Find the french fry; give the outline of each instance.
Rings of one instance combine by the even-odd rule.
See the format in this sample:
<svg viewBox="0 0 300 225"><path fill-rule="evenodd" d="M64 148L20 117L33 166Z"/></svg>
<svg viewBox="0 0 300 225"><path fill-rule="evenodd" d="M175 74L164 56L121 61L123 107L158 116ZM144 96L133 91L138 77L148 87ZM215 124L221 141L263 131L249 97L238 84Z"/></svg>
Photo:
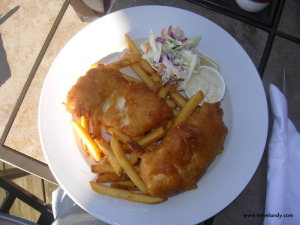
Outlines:
<svg viewBox="0 0 300 225"><path fill-rule="evenodd" d="M139 189L142 192L146 194L148 192L146 187L143 181L138 173L133 166L129 161L123 151L118 140L116 138L112 137L110 141L111 143L112 149L119 163L125 172L132 181Z"/></svg>
<svg viewBox="0 0 300 225"><path fill-rule="evenodd" d="M100 161L101 159L101 153L98 147L92 138L91 138L89 133L78 123L74 121L71 121L71 124L73 128L78 135L86 146L87 146L89 151L93 157L96 161Z"/></svg>
<svg viewBox="0 0 300 225"><path fill-rule="evenodd" d="M154 81L160 85L161 87L162 82L161 77L157 74L156 70L155 72L153 72L152 71L151 76L153 80Z"/></svg>
<svg viewBox="0 0 300 225"><path fill-rule="evenodd" d="M154 81L158 83L160 83L161 86L162 81L159 75L158 75L156 70L154 70L151 66L146 60L142 59L139 63L139 64L143 69L146 73L150 74L153 80Z"/></svg>
<svg viewBox="0 0 300 225"><path fill-rule="evenodd" d="M107 186L102 184L90 181L90 183L92 190L98 193L113 197L119 198L131 201L150 204L160 203L166 200L166 198L158 197L154 197L149 195L141 194L133 192L127 191L129 190L124 190Z"/></svg>
<svg viewBox="0 0 300 225"><path fill-rule="evenodd" d="M175 102L170 99L166 99L166 102L169 107L173 109L177 108L176 107L176 104L174 103Z"/></svg>
<svg viewBox="0 0 300 225"><path fill-rule="evenodd" d="M135 152L131 152L130 155L130 156L129 160L132 165L134 165L138 162L139 158Z"/></svg>
<svg viewBox="0 0 300 225"><path fill-rule="evenodd" d="M154 76L158 74L157 73L150 65L146 60L142 59L139 63L141 66L145 71L153 76L154 74Z"/></svg>
<svg viewBox="0 0 300 225"><path fill-rule="evenodd" d="M95 165L91 165L91 172L93 173L100 174L111 173L115 173L115 171L113 167L109 164L93 164ZM138 173L139 171L139 166L134 166L134 168ZM122 169L121 174L121 175L125 173L124 172Z"/></svg>
<svg viewBox="0 0 300 225"><path fill-rule="evenodd" d="M84 116L81 116L81 121L80 122L82 127L87 131L89 131L89 123L88 119ZM83 143L83 147L84 151L88 151L88 149L86 145L86 144Z"/></svg>
<svg viewBox="0 0 300 225"><path fill-rule="evenodd" d="M168 85L165 87L161 87L158 92L158 96L163 97L161 98L166 98L168 94L172 87L172 85Z"/></svg>
<svg viewBox="0 0 300 225"><path fill-rule="evenodd" d="M126 57L124 57L118 60L108 64L105 65L109 67L111 68L118 69L119 69L130 66L130 65L138 63L141 59L142 58L138 55L129 55Z"/></svg>
<svg viewBox="0 0 300 225"><path fill-rule="evenodd" d="M183 108L187 102L187 101L182 95L177 92L170 91L169 96L170 94L171 99L173 100L175 104L181 108Z"/></svg>
<svg viewBox="0 0 300 225"><path fill-rule="evenodd" d="M125 34L125 42L127 49L133 54L142 56L140 55L142 55L140 51L133 41L129 36L130 35Z"/></svg>
<svg viewBox="0 0 300 225"><path fill-rule="evenodd" d="M88 119L84 116L81 116L81 126L84 128L88 131L89 129L89 123Z"/></svg>
<svg viewBox="0 0 300 225"><path fill-rule="evenodd" d="M115 182L120 181L127 180L129 179L127 175L125 174L121 174L123 175L119 176L115 173L106 173L104 174L100 174L96 180L97 183L102 183Z"/></svg>
<svg viewBox="0 0 300 225"><path fill-rule="evenodd" d="M134 64L130 65L130 67L139 77L146 85L152 89L155 88L155 83L148 74L144 71L142 67L137 64ZM123 55L123 59L124 57L125 59L129 57L130 57L130 55L126 53Z"/></svg>
<svg viewBox="0 0 300 225"><path fill-rule="evenodd" d="M157 142L153 142L152 144L147 146L146 149L148 151L153 151L156 146L157 146Z"/></svg>
<svg viewBox="0 0 300 225"><path fill-rule="evenodd" d="M137 187L129 187L113 183L112 182L111 187L123 190L132 191L139 191Z"/></svg>
<svg viewBox="0 0 300 225"><path fill-rule="evenodd" d="M192 113L196 108L201 101L203 100L204 96L203 92L201 90L193 95L182 109L178 115L175 119L172 125L171 129L178 125L179 124L187 120Z"/></svg>
<svg viewBox="0 0 300 225"><path fill-rule="evenodd" d="M142 82L142 81L135 78L127 74L123 73L122 72L123 77L129 81L136 82Z"/></svg>
<svg viewBox="0 0 300 225"><path fill-rule="evenodd" d="M155 71L150 64L144 59L142 59L140 63L140 64L145 71L153 76L153 75L157 75L156 69Z"/></svg>
<svg viewBox="0 0 300 225"><path fill-rule="evenodd" d="M131 182L133 181L115 181L117 182L113 182L110 186L115 188L122 189L130 191L138 191L138 188Z"/></svg>
<svg viewBox="0 0 300 225"><path fill-rule="evenodd" d="M173 112L174 116L178 116L180 112L180 110L174 109L173 108Z"/></svg>
<svg viewBox="0 0 300 225"><path fill-rule="evenodd" d="M156 70L154 70L150 64L145 60L142 59L139 63L140 66L146 73L150 74L152 79L157 85L156 87L161 87L162 81ZM125 35L125 41L127 49L133 54L142 56L142 54L139 49L135 44L131 38L126 34Z"/></svg>
<svg viewBox="0 0 300 225"><path fill-rule="evenodd" d="M138 141L138 144L142 147L140 148L144 148L156 141L162 138L167 134L167 130L166 127L162 126L161 127L154 129L149 133L143 137L143 138Z"/></svg>
<svg viewBox="0 0 300 225"><path fill-rule="evenodd" d="M139 49L135 44L133 40L131 39L129 35L125 34L125 43L128 50L133 54L142 56L142 54ZM147 61L143 60L140 63L143 68L146 72L150 74L155 73L157 72L151 67Z"/></svg>
<svg viewBox="0 0 300 225"><path fill-rule="evenodd" d="M117 181L113 183L117 184L129 187L136 187L134 183L132 181L128 180L123 180L125 181Z"/></svg>
<svg viewBox="0 0 300 225"><path fill-rule="evenodd" d="M91 172L94 173L100 174L105 173L115 173L115 171L114 169L111 165L107 164L94 164L96 165L91 165Z"/></svg>
<svg viewBox="0 0 300 225"><path fill-rule="evenodd" d="M103 138L100 139L96 139L94 140L96 144L97 144L99 148L107 157L110 164L113 168L116 174L120 176L122 171L122 168L118 162L118 161L115 156L111 149L110 143L109 145Z"/></svg>
<svg viewBox="0 0 300 225"><path fill-rule="evenodd" d="M162 82L160 77L157 73L151 66L147 61L142 59L139 63L143 70L149 74L151 74L153 81L159 83L161 86L161 82ZM132 54L143 56L142 55L140 51L131 38L126 34L125 35L125 41L127 48L131 53Z"/></svg>
<svg viewBox="0 0 300 225"><path fill-rule="evenodd" d="M120 141L125 144L129 143L133 141L132 138L118 130L114 128L109 128L108 131L109 133Z"/></svg>

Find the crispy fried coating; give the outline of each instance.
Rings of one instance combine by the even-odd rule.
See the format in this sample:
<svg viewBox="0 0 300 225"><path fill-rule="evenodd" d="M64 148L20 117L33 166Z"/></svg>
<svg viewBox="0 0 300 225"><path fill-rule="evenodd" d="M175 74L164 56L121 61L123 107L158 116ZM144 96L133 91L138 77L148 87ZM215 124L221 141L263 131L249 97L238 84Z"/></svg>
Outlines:
<svg viewBox="0 0 300 225"><path fill-rule="evenodd" d="M218 103L213 104L205 103L198 112L194 112L188 120L180 124L171 130L169 134L157 148L152 152L143 153L140 168L140 174L145 183L150 194L154 196L168 197L169 196L185 190L191 189L205 172L210 164L215 158L217 154L222 148L228 131L222 119L223 112Z"/></svg>
<svg viewBox="0 0 300 225"><path fill-rule="evenodd" d="M142 82L132 82L125 79L119 70L112 69L100 64L98 67L90 69L84 76L80 77L75 85L70 90L67 95L66 110L77 117L84 116L92 120L95 125L101 124L107 128L111 127L115 128L132 137L140 137L150 130L164 124L173 117L173 112L167 105L165 100L152 91Z"/></svg>

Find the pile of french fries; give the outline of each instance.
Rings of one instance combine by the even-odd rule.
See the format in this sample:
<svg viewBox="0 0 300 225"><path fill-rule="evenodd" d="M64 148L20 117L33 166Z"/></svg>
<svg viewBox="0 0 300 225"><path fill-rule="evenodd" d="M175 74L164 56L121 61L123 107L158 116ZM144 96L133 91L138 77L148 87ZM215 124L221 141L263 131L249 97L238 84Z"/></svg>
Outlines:
<svg viewBox="0 0 300 225"><path fill-rule="evenodd" d="M164 202L167 198L150 196L144 183L139 174L139 163L141 154L145 151L152 151L163 138L177 125L187 120L194 110L198 109L198 105L203 99L203 94L201 91L195 94L189 101L176 91L176 87L172 84L162 87L162 81L158 73L142 58L142 54L133 41L128 35L125 35L125 41L128 52L125 53L122 58L111 63L105 65L115 69L120 69L129 67L136 73L140 80L123 73L122 76L132 82L144 82L147 86L161 97L165 99L168 106L172 108L174 113L174 119L167 124L167 126L163 126L153 129L140 139L135 140L115 128L109 128L105 131L112 136L108 142L102 136L101 131L101 127L95 127L84 117L80 118L80 122L71 121L71 124L77 134L82 141L83 149L87 156L92 156L97 163L91 166L91 172L98 175L95 181L90 181L90 185L93 190L98 193L114 197L132 201L151 204ZM91 67L97 67L99 63L95 63Z"/></svg>

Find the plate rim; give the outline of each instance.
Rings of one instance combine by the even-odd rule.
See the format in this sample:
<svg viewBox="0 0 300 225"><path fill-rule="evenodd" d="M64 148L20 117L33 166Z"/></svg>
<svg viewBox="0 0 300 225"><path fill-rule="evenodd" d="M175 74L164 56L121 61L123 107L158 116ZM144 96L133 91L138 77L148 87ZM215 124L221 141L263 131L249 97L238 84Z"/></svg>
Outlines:
<svg viewBox="0 0 300 225"><path fill-rule="evenodd" d="M187 9L178 8L170 6L152 5L147 5L143 6L136 6L123 9L117 11L110 14L104 17L114 15L117 13L135 9L134 10L142 8L156 7L163 8L168 8L172 10L176 10L183 11L190 14L191 13L202 18L203 19L207 20L215 25L220 29L221 29L235 41L240 47L248 57L253 66L255 67L252 61L247 53L239 43L225 30L217 24L210 20L196 13L186 10ZM43 134L41 133L42 127L41 129L42 123L41 118L40 116L42 104L45 88L48 78L51 73L51 69L56 60L59 56L65 47L64 46L56 57L53 63L50 68L43 85L40 99L39 108L38 113L39 111L39 117L38 115L39 120L38 124L39 128L39 132L41 139L42 148L47 162L53 174L56 179L62 187L65 186L60 184L60 179L57 179L58 178L56 173L55 173L51 163L48 158L47 153L45 149L44 143L42 139ZM264 93L262 102L265 102L266 110L266 121L265 128L266 130L264 140L264 144L263 148L264 150L266 144L268 131L268 112L266 96L265 91L261 81L261 85L263 93ZM256 168L253 172L252 176L250 176L248 182L245 183L244 186L241 190L230 203L225 206L212 215L213 216L218 213L223 209L233 202L242 192L246 187L251 180L257 169L260 162L260 160L259 160L254 167ZM95 20L95 22L91 23L81 30L76 34L72 38L66 45L68 45L78 33L83 32L88 27L89 27L96 22ZM84 208L80 202L78 202L72 197L74 196L70 196L75 202L83 208ZM259 158L261 159L262 156L264 151L261 151L261 155ZM104 221L108 221L104 218L100 218ZM98 218L99 215L93 215ZM257 70L256 71L258 76L259 76ZM110 221L108 222L112 222L114 221ZM101 20L102 18L98 19Z"/></svg>

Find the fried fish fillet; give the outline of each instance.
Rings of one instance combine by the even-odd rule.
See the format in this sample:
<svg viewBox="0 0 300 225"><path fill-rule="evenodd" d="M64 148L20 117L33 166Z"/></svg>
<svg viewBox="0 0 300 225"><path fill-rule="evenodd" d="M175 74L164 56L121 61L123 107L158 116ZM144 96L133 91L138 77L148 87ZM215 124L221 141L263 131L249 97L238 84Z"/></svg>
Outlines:
<svg viewBox="0 0 300 225"><path fill-rule="evenodd" d="M84 116L92 120L95 125L101 124L107 128L113 127L132 137L140 137L150 130L164 124L174 116L171 108L167 106L166 101L148 88L143 82L134 82L126 80L122 75L120 71L107 67L103 65L99 65L98 67L90 69L86 74L78 79L76 84L71 89L67 95L66 110L77 117Z"/></svg>
<svg viewBox="0 0 300 225"><path fill-rule="evenodd" d="M185 190L191 189L205 172L210 164L214 159L219 151L222 150L223 146L228 130L222 119L223 112L218 103L213 104L205 103L198 112L194 112L188 120L180 124L171 130L169 134L157 148L152 152L143 153L140 168L140 174L145 183L150 194L154 196L166 197Z"/></svg>

